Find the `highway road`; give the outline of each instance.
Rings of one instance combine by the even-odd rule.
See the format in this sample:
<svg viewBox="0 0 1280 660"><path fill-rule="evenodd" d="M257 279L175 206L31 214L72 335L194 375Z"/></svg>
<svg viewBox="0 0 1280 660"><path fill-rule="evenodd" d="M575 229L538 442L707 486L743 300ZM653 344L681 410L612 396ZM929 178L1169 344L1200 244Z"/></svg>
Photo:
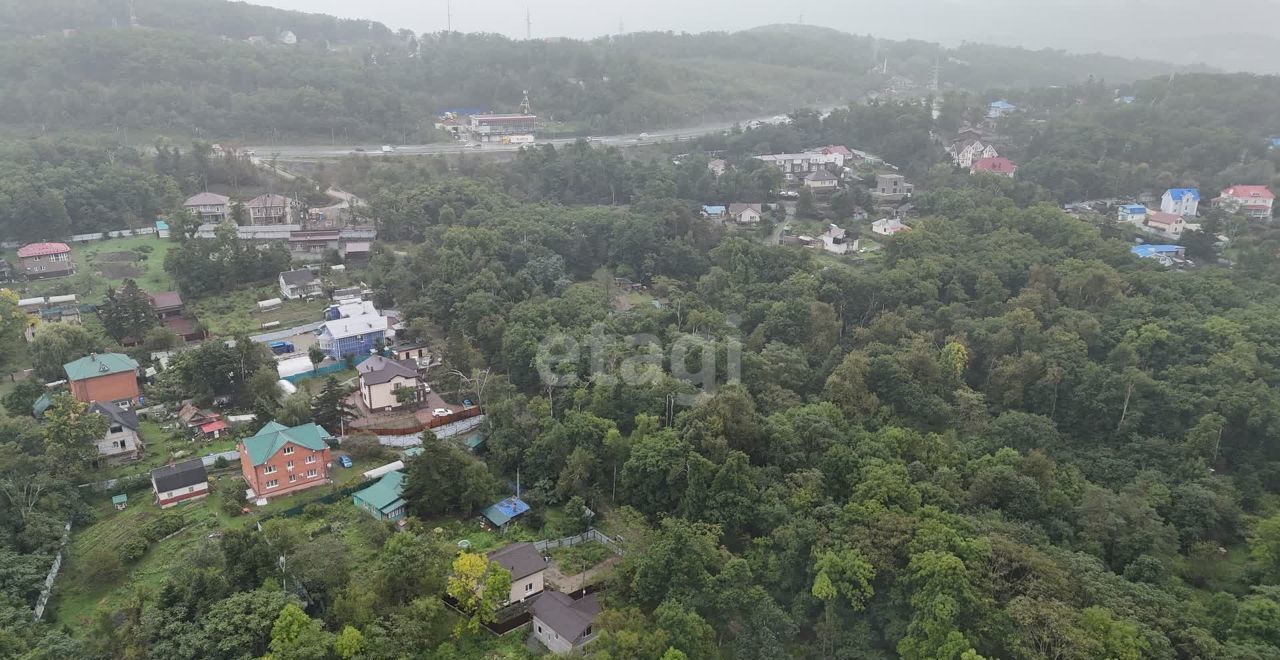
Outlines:
<svg viewBox="0 0 1280 660"><path fill-rule="evenodd" d="M325 146L321 145L258 145L246 147L255 152L257 158L267 160L275 157L284 160L310 160L339 158L355 154L363 154L377 156L407 156L440 155L465 153L484 154L517 152L523 145L506 145L495 143L473 143L452 141L422 145L396 145L391 153L383 153L380 145ZM689 140L707 135L726 132L736 124L746 125L754 122L769 123L779 123L786 120L783 115L738 122L723 122L688 128L654 130L646 133L593 137L591 143L607 146L626 147L652 145L665 142ZM576 142L578 138L539 140L538 144L568 145Z"/></svg>

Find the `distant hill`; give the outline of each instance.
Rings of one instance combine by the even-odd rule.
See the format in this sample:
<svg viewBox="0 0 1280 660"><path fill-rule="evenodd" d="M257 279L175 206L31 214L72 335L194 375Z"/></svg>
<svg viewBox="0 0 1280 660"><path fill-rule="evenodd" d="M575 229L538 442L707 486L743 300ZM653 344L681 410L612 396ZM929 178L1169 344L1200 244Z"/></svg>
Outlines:
<svg viewBox="0 0 1280 660"><path fill-rule="evenodd" d="M214 0L134 0L132 17L127 0L0 0L0 123L14 131L111 131L128 128L229 140L299 139L421 142L439 138L432 126L440 111L459 107L514 111L527 89L538 112L563 130L595 133L632 131L781 112L802 106L844 102L889 86L908 93L926 94L937 63L943 87L977 89L1074 83L1092 77L1120 82L1169 72L1169 64L984 46L944 49L926 42L893 42L808 26L770 26L739 33L640 33L589 41L559 40L518 41L495 35L465 34L415 35L379 24Z"/></svg>

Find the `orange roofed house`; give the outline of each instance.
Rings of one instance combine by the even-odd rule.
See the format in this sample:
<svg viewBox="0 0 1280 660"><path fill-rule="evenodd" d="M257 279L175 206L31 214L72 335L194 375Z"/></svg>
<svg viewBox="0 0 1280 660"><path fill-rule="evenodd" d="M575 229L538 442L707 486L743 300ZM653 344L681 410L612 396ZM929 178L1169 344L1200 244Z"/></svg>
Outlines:
<svg viewBox="0 0 1280 660"><path fill-rule="evenodd" d="M89 355L64 365L70 391L76 400L84 403L101 402L109 402L126 409L138 403L140 394L137 377L138 363L126 355L115 353L105 353Z"/></svg>
<svg viewBox="0 0 1280 660"><path fill-rule="evenodd" d="M241 441L238 446L243 476L251 491L251 498L259 501L297 492L328 483L330 451L327 441L331 437L329 433L314 423L288 428L276 422L270 422L254 436Z"/></svg>

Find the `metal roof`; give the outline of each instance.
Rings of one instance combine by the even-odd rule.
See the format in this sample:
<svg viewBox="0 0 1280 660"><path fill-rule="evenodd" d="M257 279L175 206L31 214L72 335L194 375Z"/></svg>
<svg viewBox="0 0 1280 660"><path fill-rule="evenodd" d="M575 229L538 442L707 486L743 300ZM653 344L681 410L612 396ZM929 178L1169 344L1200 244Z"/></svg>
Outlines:
<svg viewBox="0 0 1280 660"><path fill-rule="evenodd" d="M277 422L272 421L265 426L255 435L243 441L247 455L254 466L262 465L286 445L293 444L315 451L320 451L327 448L326 439L332 436L321 427L313 423L287 428Z"/></svg>
<svg viewBox="0 0 1280 660"><path fill-rule="evenodd" d="M481 514L494 525L498 527L504 526L513 519L526 512L530 509L529 505L525 503L517 497L511 497L494 504L484 510Z"/></svg>
<svg viewBox="0 0 1280 660"><path fill-rule="evenodd" d="M115 353L105 353L101 354L92 354L66 364L63 367L69 381L79 381L123 372L136 371L139 365L136 361L126 355Z"/></svg>

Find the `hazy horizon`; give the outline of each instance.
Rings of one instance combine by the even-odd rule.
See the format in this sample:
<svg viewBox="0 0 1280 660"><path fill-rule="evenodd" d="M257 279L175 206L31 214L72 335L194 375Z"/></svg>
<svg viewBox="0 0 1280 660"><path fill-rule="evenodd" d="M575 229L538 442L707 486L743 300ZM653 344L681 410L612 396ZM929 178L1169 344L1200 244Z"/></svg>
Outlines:
<svg viewBox="0 0 1280 660"><path fill-rule="evenodd" d="M494 32L522 39L526 34L526 9L532 19L532 36L590 38L625 31L735 31L776 23L802 23L891 39L920 39L954 46L966 41L1033 48L1054 48L1083 53L1095 52L1184 63L1202 60L1220 66L1247 68L1251 60L1244 44L1230 42L1232 52L1224 54L1223 36L1240 34L1273 39L1269 27L1280 23L1280 0L1223 0L1209 13L1194 0L1040 0L1030 3L1017 0L905 0L895 3L849 0L838 5L803 6L804 13L774 3L711 0L695 3L661 0L638 3L615 0L488 0L482 4L452 0L452 29L463 32ZM448 22L447 0L254 0L259 5L379 21L395 29L406 28L420 33L444 31ZM1249 20L1212 22L1214 14L1231 19L1246 15ZM1267 68L1264 55L1259 55L1258 69Z"/></svg>

